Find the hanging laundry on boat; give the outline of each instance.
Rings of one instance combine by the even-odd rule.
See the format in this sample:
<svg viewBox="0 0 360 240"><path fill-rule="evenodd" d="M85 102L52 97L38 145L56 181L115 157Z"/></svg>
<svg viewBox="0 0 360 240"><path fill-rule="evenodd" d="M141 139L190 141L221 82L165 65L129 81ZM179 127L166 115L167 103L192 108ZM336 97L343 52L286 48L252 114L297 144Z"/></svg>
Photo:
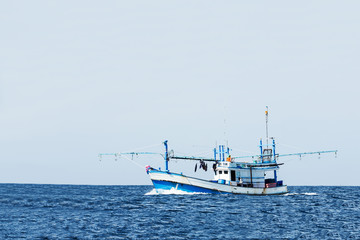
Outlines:
<svg viewBox="0 0 360 240"><path fill-rule="evenodd" d="M198 168L201 168L205 171L207 171L207 167L205 163L205 161L201 160L200 161L200 167Z"/></svg>
<svg viewBox="0 0 360 240"><path fill-rule="evenodd" d="M214 172L216 172L216 169L217 163L218 162L214 163L212 169L213 167Z"/></svg>

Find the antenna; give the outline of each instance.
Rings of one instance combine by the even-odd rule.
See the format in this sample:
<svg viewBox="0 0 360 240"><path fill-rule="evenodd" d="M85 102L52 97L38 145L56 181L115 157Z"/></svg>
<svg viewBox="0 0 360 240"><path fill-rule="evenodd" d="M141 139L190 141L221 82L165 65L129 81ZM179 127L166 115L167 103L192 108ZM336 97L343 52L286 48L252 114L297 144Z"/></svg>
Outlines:
<svg viewBox="0 0 360 240"><path fill-rule="evenodd" d="M224 141L227 142L226 137L226 117L224 117Z"/></svg>
<svg viewBox="0 0 360 240"><path fill-rule="evenodd" d="M223 117L224 115L223 128L224 140L224 144L226 143L228 146L227 133L227 109L225 104L224 106L224 112Z"/></svg>
<svg viewBox="0 0 360 240"><path fill-rule="evenodd" d="M268 148L268 139L269 141L268 134L268 106L266 106L266 112L265 110L266 120L266 148Z"/></svg>

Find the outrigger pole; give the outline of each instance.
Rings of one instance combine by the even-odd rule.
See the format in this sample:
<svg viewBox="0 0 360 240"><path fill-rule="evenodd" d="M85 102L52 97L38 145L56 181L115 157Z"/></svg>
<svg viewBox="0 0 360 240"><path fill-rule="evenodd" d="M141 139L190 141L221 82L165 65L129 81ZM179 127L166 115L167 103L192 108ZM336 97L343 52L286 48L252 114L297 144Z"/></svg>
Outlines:
<svg viewBox="0 0 360 240"><path fill-rule="evenodd" d="M172 156L174 157L169 157L170 159L174 159L189 160L198 160L215 162L219 160L211 159L202 158L188 157L182 157Z"/></svg>
<svg viewBox="0 0 360 240"><path fill-rule="evenodd" d="M101 153L98 155L100 159L104 156L113 156L117 157L123 155L145 155L149 154L150 155L161 155L160 153L148 152L121 152L117 153Z"/></svg>
<svg viewBox="0 0 360 240"><path fill-rule="evenodd" d="M120 159L121 155L131 155L131 159L132 161L135 154L135 156L142 155L163 155L163 154L151 152L123 152L119 153L100 153L98 156L100 161L102 161L102 157L105 156L114 156L115 158L115 160L116 162L119 156ZM128 160L130 160L129 158Z"/></svg>
<svg viewBox="0 0 360 240"><path fill-rule="evenodd" d="M111 153L101 153L98 155L101 162L102 157L105 156L115 156L115 160L118 158L116 157L121 157L121 155L132 155L132 157L135 155L160 155L164 157L165 163L165 170L168 171L169 171L168 163L170 159L168 149L168 143L167 145L168 140L165 140L163 143L165 147L165 155L161 154L162 153L148 152L129 152Z"/></svg>
<svg viewBox="0 0 360 240"><path fill-rule="evenodd" d="M297 155L301 157L303 155L319 154L330 153L335 153L336 156L338 151L339 150L328 150L330 151L325 151L307 152L298 153L284 154L275 154L276 159L277 158L280 157L292 156ZM194 157L184 157L176 156L172 156L167 158L170 160L171 159L194 160L199 160L215 162L219 160L213 159ZM271 157L275 155L271 154L268 154L264 155L263 154L259 155L254 155L244 156L232 157L232 159L251 158L252 158Z"/></svg>
<svg viewBox="0 0 360 240"><path fill-rule="evenodd" d="M198 160L215 162L220 160L206 158L192 157L171 156L167 153L164 158L166 162L165 163L165 167L168 171L168 161L171 159L192 160ZM151 152L124 152L122 153L101 153L98 155L100 159L100 161L103 156L110 156L121 157L121 155L163 155L163 154ZM334 153L337 155L338 150L331 150L327 151L306 152L299 153L281 154L276 154L275 156L276 158L280 157L293 156L298 156L315 154ZM267 154L269 155L252 155L244 156L232 157L232 159L253 158L270 157L274 155L270 154Z"/></svg>
<svg viewBox="0 0 360 240"><path fill-rule="evenodd" d="M337 154L338 150L332 150L328 151L324 151L308 152L297 153L285 154L275 154L276 158L279 157L292 156L297 155L301 157L302 155L319 154L319 155L325 153L333 153ZM245 158L254 158L259 157L274 156L270 154L267 155L255 155L245 156L233 157L234 159Z"/></svg>

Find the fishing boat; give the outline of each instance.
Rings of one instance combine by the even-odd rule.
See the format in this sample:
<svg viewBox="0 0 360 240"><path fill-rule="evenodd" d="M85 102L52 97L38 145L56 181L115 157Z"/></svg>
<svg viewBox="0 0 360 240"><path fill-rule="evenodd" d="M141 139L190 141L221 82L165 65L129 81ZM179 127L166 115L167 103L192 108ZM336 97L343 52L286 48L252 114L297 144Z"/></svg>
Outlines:
<svg viewBox="0 0 360 240"><path fill-rule="evenodd" d="M283 194L288 192L287 187L282 180L278 180L278 171L282 163L276 163L275 145L275 141L273 138L273 149L265 149L261 151L263 153L257 159L250 162L242 161L236 161L237 157L231 157L229 151L231 150L223 145L220 145L218 150L214 148L214 158L210 159L189 157L182 157L174 156L168 153L168 142L164 141L165 149L165 170L156 169L147 165L147 173L149 174L155 189L159 192L173 189L188 192L213 193L228 193L241 194L260 195ZM212 163L212 168L214 171L214 177L211 181L188 176L179 173L173 172L169 170L169 163L172 159L191 160L198 161L201 168L207 170L207 162ZM260 141L260 147L263 147L261 139Z"/></svg>
<svg viewBox="0 0 360 240"><path fill-rule="evenodd" d="M236 194L259 195L267 195L284 194L288 192L287 186L283 181L278 178L278 172L282 163L278 163L278 159L281 157L298 155L299 156L310 154L318 154L334 152L336 154L338 150L330 151L323 151L285 154L277 154L275 139L268 137L268 108L265 113L266 115L266 144L260 139L259 149L260 155L242 156L232 157L230 153L230 148L224 145L220 145L213 149L213 158L192 157L182 156L176 156L173 150L168 151L168 140L164 141L165 151L163 155L165 162L165 169L151 167L150 165L146 166L146 171L149 175L156 191L159 193L169 190L173 190L194 193L203 193L222 194L227 193ZM209 162L214 172L214 179L208 180L185 175L181 173L169 170L169 163L172 160L187 160L196 161L195 172L199 163L199 168L207 170ZM134 155L145 154L158 154L150 152L126 152L128 153L100 154L100 158L104 155L115 155L115 157L128 154Z"/></svg>

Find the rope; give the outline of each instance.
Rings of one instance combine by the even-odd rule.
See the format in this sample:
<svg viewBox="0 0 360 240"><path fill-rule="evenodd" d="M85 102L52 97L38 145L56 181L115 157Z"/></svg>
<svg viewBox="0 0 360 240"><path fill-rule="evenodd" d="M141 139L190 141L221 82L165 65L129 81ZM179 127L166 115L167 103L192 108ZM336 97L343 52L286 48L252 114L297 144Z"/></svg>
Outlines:
<svg viewBox="0 0 360 240"><path fill-rule="evenodd" d="M251 151L242 150L244 149L230 148L233 150L241 152L249 153L250 154L256 155L259 154Z"/></svg>
<svg viewBox="0 0 360 240"><path fill-rule="evenodd" d="M295 146L285 144L279 143L275 143L278 145L291 148L299 150L302 150L300 151L304 150L300 148Z"/></svg>
<svg viewBox="0 0 360 240"><path fill-rule="evenodd" d="M141 168L142 169L144 169L144 166L141 165L133 160L132 160L129 158L123 155L121 156L123 157L127 160L128 160L133 163L137 166Z"/></svg>
<svg viewBox="0 0 360 240"><path fill-rule="evenodd" d="M147 146L134 149L130 151L124 151L127 152L134 152L134 151L148 148L162 145L162 143L160 144L156 144Z"/></svg>

